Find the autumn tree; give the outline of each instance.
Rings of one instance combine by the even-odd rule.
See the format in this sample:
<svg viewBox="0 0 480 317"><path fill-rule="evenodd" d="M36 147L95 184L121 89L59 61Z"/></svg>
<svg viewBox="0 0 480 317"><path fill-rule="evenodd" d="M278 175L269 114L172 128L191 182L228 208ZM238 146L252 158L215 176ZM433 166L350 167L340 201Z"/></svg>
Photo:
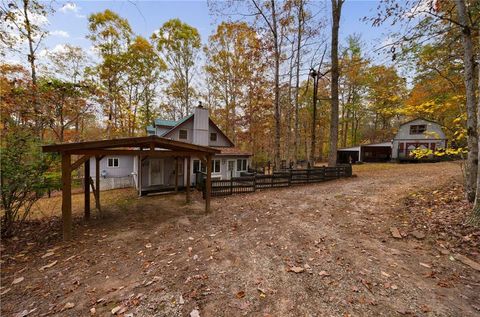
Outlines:
<svg viewBox="0 0 480 317"><path fill-rule="evenodd" d="M90 34L86 37L91 40L94 47L98 52L102 62L92 69L92 74L97 75L98 83L105 92L99 99L100 103L103 104L103 111L107 118L107 136L111 137L113 132L127 132L125 121L126 114L123 108L125 101L121 92L125 79L123 75L125 68L123 57L128 47L133 35L131 28L127 20L112 11L108 9L102 12L92 14L88 17Z"/></svg>
<svg viewBox="0 0 480 317"><path fill-rule="evenodd" d="M42 136L43 121L42 110L39 103L37 93L37 52L41 44L48 32L44 29L48 14L52 11L49 6L37 0L19 0L15 1L2 2L0 6L0 12L4 22L0 31L0 40L5 46L10 51L19 53L26 58L30 67L31 83L30 91L31 97L31 101L34 113L32 125L34 132L38 137ZM28 49L23 49L25 44Z"/></svg>
<svg viewBox="0 0 480 317"><path fill-rule="evenodd" d="M189 114L193 106L195 93L193 85L195 67L195 63L201 46L201 40L200 35L197 29L177 19L173 19L164 23L151 37L152 40L155 44L158 51L166 63L171 76L169 84L165 92L176 102L178 116L183 117Z"/></svg>

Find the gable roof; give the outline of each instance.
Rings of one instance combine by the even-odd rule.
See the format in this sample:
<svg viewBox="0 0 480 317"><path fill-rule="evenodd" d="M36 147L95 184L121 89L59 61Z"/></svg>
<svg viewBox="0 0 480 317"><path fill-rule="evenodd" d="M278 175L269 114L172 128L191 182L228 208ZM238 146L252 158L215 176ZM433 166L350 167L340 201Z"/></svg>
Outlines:
<svg viewBox="0 0 480 317"><path fill-rule="evenodd" d="M177 121L176 120L176 125L175 125L169 130L162 134L162 137L167 137L182 126L184 124L188 122L194 118L194 114L190 114L189 116L184 117L184 118ZM236 146L235 145L230 139L218 126L209 116L209 125L210 125L219 133L223 136L232 147ZM167 120L159 120L162 121L169 121ZM154 121L157 122L157 120Z"/></svg>
<svg viewBox="0 0 480 317"><path fill-rule="evenodd" d="M422 117L418 117L408 121L401 124L399 125L401 126L411 123L418 120L422 120L432 123L436 124L440 126L442 125L440 124L439 123L432 120L426 119Z"/></svg>
<svg viewBox="0 0 480 317"><path fill-rule="evenodd" d="M164 126L170 126L172 127L176 125L177 123L177 121L171 120L155 119L155 125Z"/></svg>

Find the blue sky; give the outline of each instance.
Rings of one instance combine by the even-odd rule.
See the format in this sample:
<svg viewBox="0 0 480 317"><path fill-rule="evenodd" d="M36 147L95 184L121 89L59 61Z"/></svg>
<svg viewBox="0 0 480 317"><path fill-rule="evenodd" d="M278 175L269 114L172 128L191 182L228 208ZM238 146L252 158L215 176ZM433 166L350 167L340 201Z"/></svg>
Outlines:
<svg viewBox="0 0 480 317"><path fill-rule="evenodd" d="M56 12L49 19L48 29L51 33L45 42L46 49L52 49L57 45L68 43L88 49L91 45L85 37L88 32L88 23L87 18L89 14L107 9L111 9L128 20L134 32L143 36L148 37L166 21L173 18L178 18L198 29L202 37L202 41L206 43L208 36L215 30L215 24L220 18L211 15L206 1L131 1L90 1L56 2ZM367 23L360 20L364 17L373 15L378 1L347 0L342 13L341 30L341 35L343 39L354 33L360 34L365 45L365 51L374 58L373 50L379 46L387 38L386 34L388 30L384 28L373 28ZM327 2L316 1L312 4L319 7L325 6ZM323 14L329 18L329 10L324 10ZM329 25L324 33L329 34ZM386 58L382 56L378 62Z"/></svg>

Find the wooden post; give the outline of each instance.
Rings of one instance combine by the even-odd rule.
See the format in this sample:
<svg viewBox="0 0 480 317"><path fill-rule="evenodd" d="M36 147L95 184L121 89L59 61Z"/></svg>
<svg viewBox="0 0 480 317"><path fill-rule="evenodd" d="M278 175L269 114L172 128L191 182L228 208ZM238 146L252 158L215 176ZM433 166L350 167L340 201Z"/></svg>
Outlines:
<svg viewBox="0 0 480 317"><path fill-rule="evenodd" d="M205 204L206 202L205 209L206 213L209 213L210 211L211 188L211 182L212 162L212 157L211 155L207 155L207 160L206 164L207 170L206 181L205 186L206 190L205 197Z"/></svg>
<svg viewBox="0 0 480 317"><path fill-rule="evenodd" d="M95 159L95 179L96 201L96 207L100 213L101 210L100 199L100 162L101 158L100 156L96 156Z"/></svg>
<svg viewBox="0 0 480 317"><path fill-rule="evenodd" d="M143 161L142 156L138 156L138 188L139 196L142 196L142 167Z"/></svg>
<svg viewBox="0 0 480 317"><path fill-rule="evenodd" d="M66 241L71 240L72 236L72 215L71 188L71 155L69 154L62 153L62 161L61 165L62 179L62 217L63 239Z"/></svg>
<svg viewBox="0 0 480 317"><path fill-rule="evenodd" d="M191 181L190 177L191 171L191 157L189 156L188 155L186 165L187 163L187 169L186 174L187 172L186 181L186 202L188 203L192 202L191 201L190 185Z"/></svg>
<svg viewBox="0 0 480 317"><path fill-rule="evenodd" d="M84 218L87 220L91 219L90 218L90 160L86 160L84 164L84 200L85 204L84 209Z"/></svg>
<svg viewBox="0 0 480 317"><path fill-rule="evenodd" d="M175 157L175 193L178 193L178 182L179 166L179 161L178 157Z"/></svg>

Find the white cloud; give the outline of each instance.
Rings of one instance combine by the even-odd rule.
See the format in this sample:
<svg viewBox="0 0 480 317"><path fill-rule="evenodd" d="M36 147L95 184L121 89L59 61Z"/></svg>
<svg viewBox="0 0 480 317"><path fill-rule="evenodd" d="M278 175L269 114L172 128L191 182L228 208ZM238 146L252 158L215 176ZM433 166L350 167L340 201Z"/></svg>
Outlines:
<svg viewBox="0 0 480 317"><path fill-rule="evenodd" d="M68 2L62 6L59 10L60 12L65 13L69 12L73 12L77 13L79 11L80 7L78 7L75 3L71 2Z"/></svg>
<svg viewBox="0 0 480 317"><path fill-rule="evenodd" d="M52 53L62 53L66 51L66 45L64 44L57 44L56 46L50 49L43 49L38 53L39 57L45 57Z"/></svg>
<svg viewBox="0 0 480 317"><path fill-rule="evenodd" d="M53 36L61 37L65 38L69 38L70 36L68 32L61 30L53 30L55 31L51 31L49 34Z"/></svg>
<svg viewBox="0 0 480 317"><path fill-rule="evenodd" d="M76 4L72 2L68 2L62 6L59 10L61 12L65 14L70 13L74 13L76 18L86 18L86 16L84 15L79 13L79 12L81 9L81 7Z"/></svg>

